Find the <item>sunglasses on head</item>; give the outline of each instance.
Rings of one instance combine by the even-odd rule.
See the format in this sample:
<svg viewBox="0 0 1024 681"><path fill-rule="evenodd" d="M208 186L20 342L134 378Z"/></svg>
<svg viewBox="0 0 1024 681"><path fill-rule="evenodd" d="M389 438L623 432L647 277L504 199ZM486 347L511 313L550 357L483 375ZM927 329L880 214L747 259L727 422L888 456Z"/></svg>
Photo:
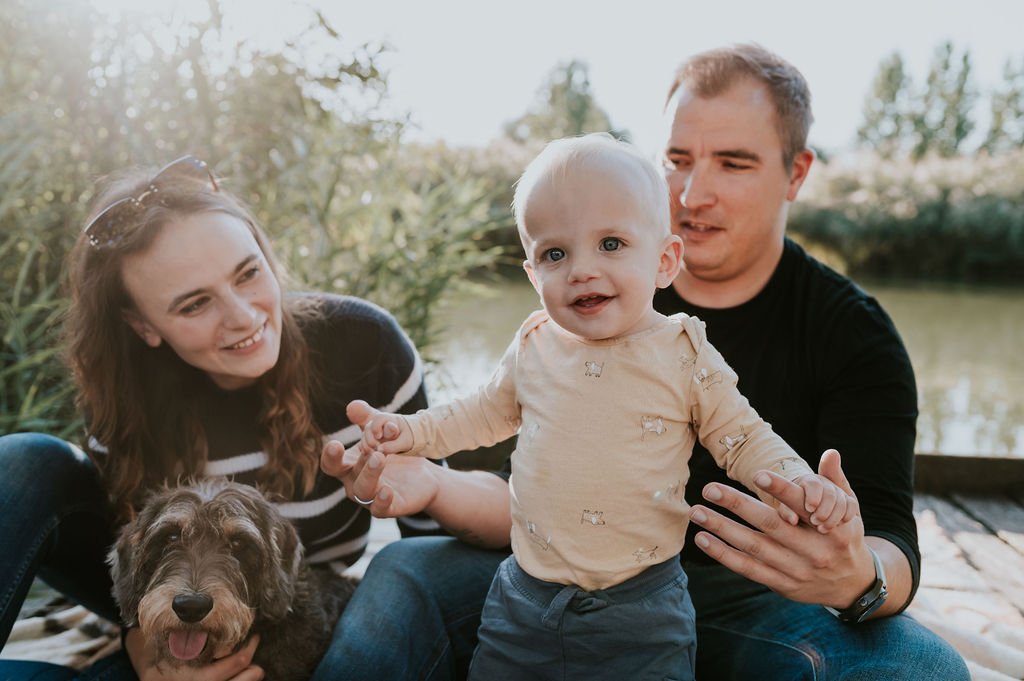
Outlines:
<svg viewBox="0 0 1024 681"><path fill-rule="evenodd" d="M196 180L202 182L208 182L215 192L219 190L218 183L206 163L188 154L169 163L157 172L139 195L122 198L103 209L87 224L83 230L93 248L102 248L114 245L130 230L139 212L147 202L159 196L161 182L174 178Z"/></svg>

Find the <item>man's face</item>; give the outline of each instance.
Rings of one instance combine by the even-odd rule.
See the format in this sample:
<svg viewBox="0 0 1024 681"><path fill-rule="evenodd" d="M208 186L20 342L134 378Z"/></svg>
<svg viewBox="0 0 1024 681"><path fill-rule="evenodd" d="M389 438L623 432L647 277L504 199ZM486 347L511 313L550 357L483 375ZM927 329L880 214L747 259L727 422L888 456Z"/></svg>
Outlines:
<svg viewBox="0 0 1024 681"><path fill-rule="evenodd" d="M754 79L740 79L717 97L698 98L685 87L679 88L665 110L667 137L662 159L669 187L673 230L684 240L682 280L689 277L705 282L737 283L768 280L780 257L789 201L794 200L814 156L808 151L798 155L791 173L784 168L782 144L776 126L776 115L767 89Z"/></svg>

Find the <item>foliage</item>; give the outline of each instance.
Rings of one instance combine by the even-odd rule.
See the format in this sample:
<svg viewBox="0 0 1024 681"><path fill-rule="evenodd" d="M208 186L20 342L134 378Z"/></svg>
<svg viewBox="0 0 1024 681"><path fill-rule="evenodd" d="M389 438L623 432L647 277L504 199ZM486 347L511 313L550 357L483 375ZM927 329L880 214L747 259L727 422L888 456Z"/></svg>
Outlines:
<svg viewBox="0 0 1024 681"><path fill-rule="evenodd" d="M982 147L990 154L995 154L1024 147L1024 57L1022 57L1019 66L1014 66L1012 60L1007 60L1004 66L1004 74L1003 86L991 95L991 125Z"/></svg>
<svg viewBox="0 0 1024 681"><path fill-rule="evenodd" d="M974 124L970 119L969 114L977 95L975 89L970 80L971 68L970 54L966 50L960 57L959 66L955 66L954 49L952 42L946 41L936 51L927 78L927 86L919 100L920 104L912 113L911 120L915 143L911 152L913 158L920 159L932 152L947 158L955 156L959 152L964 141L974 128Z"/></svg>
<svg viewBox="0 0 1024 681"><path fill-rule="evenodd" d="M910 105L908 101L910 82L909 76L906 72L901 55L897 51L883 60L873 83L871 93L866 97L863 113L864 119L857 132L858 142L871 149L884 158L891 158L904 152L910 122L907 115Z"/></svg>
<svg viewBox="0 0 1024 681"><path fill-rule="evenodd" d="M494 219L488 186L468 173L437 171L437 182L408 183L409 165L402 151L403 122L377 114L388 84L376 65L382 48L374 44L348 46L322 16L310 11L308 28L278 49L268 50L229 40L217 2L211 2L209 17L168 27L155 17L125 16L112 23L74 0L0 0L0 245L0 432L35 429L66 435L75 429L66 372L59 360L54 338L63 308L61 262L80 227L99 176L131 164L158 165L189 152L209 161L230 189L250 203L298 281L297 285L365 296L394 312L418 345L433 338L431 309L451 286L459 286L465 272L490 265L498 253L483 246Z"/></svg>
<svg viewBox="0 0 1024 681"><path fill-rule="evenodd" d="M628 132L614 130L607 114L598 104L590 86L589 69L585 63L574 60L553 69L547 81L538 92L536 105L531 110L505 125L505 136L518 143L543 142L590 132L609 132L621 139L628 139Z"/></svg>
<svg viewBox="0 0 1024 681"><path fill-rule="evenodd" d="M918 160L933 155L949 158L981 151L990 155L1015 150L1024 144L1024 61L1015 67L1012 59L1005 62L1003 82L984 95L989 99L990 109L987 131L981 143L973 149L966 146L976 129L986 129L971 117L975 104L982 94L973 83L971 55L966 50L958 55L952 43L947 40L936 48L923 88L915 87L899 53L894 53L880 63L871 91L865 99L863 120L856 139L861 147L885 158L911 157Z"/></svg>
<svg viewBox="0 0 1024 681"><path fill-rule="evenodd" d="M815 170L798 203L794 204L789 223L791 231L813 245L827 249L851 274L901 278L970 280L1022 284L1024 267L1024 150L998 156L945 159L935 155L919 162L906 159L896 161L868 155L846 164L835 163Z"/></svg>

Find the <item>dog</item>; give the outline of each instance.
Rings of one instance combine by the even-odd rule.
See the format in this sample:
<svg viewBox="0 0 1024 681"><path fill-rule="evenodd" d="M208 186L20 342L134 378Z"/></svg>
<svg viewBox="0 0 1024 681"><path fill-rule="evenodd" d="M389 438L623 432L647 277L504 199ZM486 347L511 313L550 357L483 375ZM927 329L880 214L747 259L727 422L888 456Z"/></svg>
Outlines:
<svg viewBox="0 0 1024 681"><path fill-rule="evenodd" d="M308 680L325 652L336 622L355 588L355 581L338 575L328 568L312 568L304 561L302 545L293 526L256 488L218 478L179 487L162 489L152 493L137 516L122 529L108 557L113 579L113 593L126 627L138 626L158 665L199 667L240 649L254 633L261 636L253 662L264 669L268 681Z"/></svg>

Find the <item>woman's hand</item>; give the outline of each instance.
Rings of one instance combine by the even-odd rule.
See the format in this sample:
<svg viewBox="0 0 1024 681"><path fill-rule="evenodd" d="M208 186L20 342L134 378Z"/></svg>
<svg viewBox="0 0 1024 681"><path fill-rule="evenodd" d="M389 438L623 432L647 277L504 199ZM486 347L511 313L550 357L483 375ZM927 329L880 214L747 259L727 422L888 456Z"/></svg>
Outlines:
<svg viewBox="0 0 1024 681"><path fill-rule="evenodd" d="M261 681L264 677L263 669L251 663L259 642L259 636L255 636L239 651L201 667L186 667L173 668L168 665L156 665L153 660L138 628L131 628L125 636L125 650L140 681Z"/></svg>
<svg viewBox="0 0 1024 681"><path fill-rule="evenodd" d="M425 511L445 529L462 541L487 548L500 548L508 546L511 526L509 491L505 480L491 473L483 471L459 471L437 465L424 458L407 456L387 456L375 451L367 455L359 453L357 447L347 450L339 441L330 441L325 445L321 458L321 468L325 473L341 480L348 496L358 502L372 500L371 504L364 504L375 517L397 517Z"/></svg>
<svg viewBox="0 0 1024 681"><path fill-rule="evenodd" d="M347 450L340 442L332 440L325 445L321 458L321 467L324 472L340 480L344 486L348 497L367 507L374 516L383 518L405 516L427 510L436 498L439 488L438 475L443 469L424 458L408 456L386 456L379 451L361 452L359 446ZM373 500L370 504L362 503Z"/></svg>

